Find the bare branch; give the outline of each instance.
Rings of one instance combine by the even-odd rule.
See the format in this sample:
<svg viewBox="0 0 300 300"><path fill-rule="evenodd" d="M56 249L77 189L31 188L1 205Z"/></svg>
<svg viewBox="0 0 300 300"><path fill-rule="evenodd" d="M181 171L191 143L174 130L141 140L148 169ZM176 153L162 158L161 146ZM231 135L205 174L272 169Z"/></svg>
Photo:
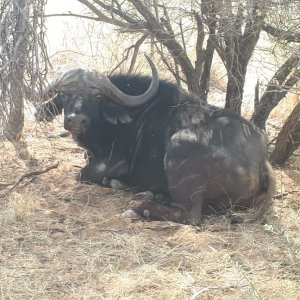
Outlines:
<svg viewBox="0 0 300 300"><path fill-rule="evenodd" d="M274 98L273 98L275 102L271 103L274 105L275 105L274 107L283 99L291 89L300 79L300 69L298 69L293 72L285 83L285 84L282 85L275 88L274 92Z"/></svg>
<svg viewBox="0 0 300 300"><path fill-rule="evenodd" d="M92 20L96 21L100 21L101 19L98 17L93 17L84 15L69 13L67 14L64 13L60 14L54 14L42 15L38 15L46 18L49 17L76 17Z"/></svg>
<svg viewBox="0 0 300 300"><path fill-rule="evenodd" d="M255 110L251 119L258 127L263 128L265 127L265 123L269 115L272 110L287 93L291 88L294 85L299 81L300 77L299 62L300 64L300 57L297 51L287 59L276 72L273 77L270 81L264 93L261 98L256 110ZM283 90L283 85L285 87Z"/></svg>
<svg viewBox="0 0 300 300"><path fill-rule="evenodd" d="M108 5L98 0L94 0L94 2L103 8L107 11L110 11L112 15L116 15L120 17L126 21L126 22L134 24L138 21L136 20L122 10L121 6L116 0L112 1L112 5ZM113 6L114 4L115 2L118 8L117 9Z"/></svg>
<svg viewBox="0 0 300 300"><path fill-rule="evenodd" d="M195 69L196 77L199 78L201 77L203 63L205 58L205 52L203 49L203 45L205 36L204 31L204 25L198 13L194 12L194 16L196 20L197 26L197 35L196 50L196 54Z"/></svg>
<svg viewBox="0 0 300 300"><path fill-rule="evenodd" d="M145 19L149 24L150 25L152 30L163 30L156 18L150 11L143 3L142 1L138 0L129 0L129 2L131 2L138 11ZM83 0L79 0L81 1Z"/></svg>
<svg viewBox="0 0 300 300"><path fill-rule="evenodd" d="M185 40L183 27L181 18L179 22L180 30L181 38L184 51L186 52L186 44Z"/></svg>
<svg viewBox="0 0 300 300"><path fill-rule="evenodd" d="M107 16L100 11L97 7L92 4L87 0L77 0L80 2L90 9L99 19L99 21L105 22L110 24L115 25L120 27L125 28L129 27L130 24L127 22L123 22L116 19L107 17Z"/></svg>
<svg viewBox="0 0 300 300"><path fill-rule="evenodd" d="M134 66L135 65L139 50L140 47L143 43L148 37L149 36L148 34L144 34L136 43L135 42L133 55L132 57L130 66L128 72L128 74L131 74L133 70Z"/></svg>
<svg viewBox="0 0 300 300"><path fill-rule="evenodd" d="M126 53L122 60L110 71L109 75L111 75L125 62L128 58L130 51L134 46L131 46L125 50Z"/></svg>
<svg viewBox="0 0 300 300"><path fill-rule="evenodd" d="M300 33L286 30L283 30L279 28L274 27L274 26L263 23L262 25L262 29L270 35L281 40L286 40L284 41L291 42L300 43Z"/></svg>
<svg viewBox="0 0 300 300"><path fill-rule="evenodd" d="M170 64L168 60L164 54L163 50L159 48L157 44L155 44L156 49L158 53L159 53L162 60L167 69L174 77L179 85L181 81L185 83L187 83L185 79L181 77L180 76L178 68L178 64L174 58L173 58L175 66L175 71L174 69Z"/></svg>
<svg viewBox="0 0 300 300"><path fill-rule="evenodd" d="M202 72L200 79L200 96L203 101L206 102L208 97L210 81L211 74L211 70L212 62L216 46L215 36L217 31L217 23L216 10L216 6L214 0L209 2L203 2L202 6L202 10L206 11L207 25L209 29L209 36L207 40L205 52L205 59L203 63Z"/></svg>
<svg viewBox="0 0 300 300"><path fill-rule="evenodd" d="M0 21L0 110L0 122L1 134L11 141L15 141L21 138L24 121L24 98L30 95L37 86L41 87L48 69L48 64L47 51L44 42L44 18L37 15L44 11L45 0L12 0L1 4Z"/></svg>
<svg viewBox="0 0 300 300"><path fill-rule="evenodd" d="M56 163L55 163L44 168L45 169L31 171L22 175L22 176L13 183L5 184L8 185L12 185L6 193L10 192L16 187L25 179L29 177L31 177L43 174L48 172L53 169L57 168L59 165L57 161Z"/></svg>
<svg viewBox="0 0 300 300"><path fill-rule="evenodd" d="M295 150L299 148L300 144L300 121L299 123L300 115L300 102L295 107L282 128L279 133L278 137L275 144L275 147L271 155L271 160L273 163L281 165L285 163L288 158L293 154Z"/></svg>
<svg viewBox="0 0 300 300"><path fill-rule="evenodd" d="M171 36L174 37L175 37L175 34L173 29L171 25L170 16L169 18L168 12L165 6L166 5L162 5L163 10L164 14L165 17L160 19L163 25Z"/></svg>
<svg viewBox="0 0 300 300"><path fill-rule="evenodd" d="M115 68L114 67L110 73L110 75L114 73L120 66L121 65L128 59L130 51L134 48L134 52L132 57L130 66L128 72L128 74L131 74L133 70L135 64L139 49L143 42L147 39L149 35L148 34L144 34L134 45L132 45L125 50L126 54L123 59L119 62Z"/></svg>
<svg viewBox="0 0 300 300"><path fill-rule="evenodd" d="M265 11L264 13L263 8L261 8L257 5L255 5L252 10L252 15L251 13L250 18L246 23L244 34L242 37L241 46L241 53L245 60L249 61L250 58L253 52L259 38L261 30L263 20L265 16ZM263 6L263 4L260 5Z"/></svg>
<svg viewBox="0 0 300 300"><path fill-rule="evenodd" d="M157 0L153 0L153 6L155 11L155 15L157 22L159 19L158 3Z"/></svg>
<svg viewBox="0 0 300 300"><path fill-rule="evenodd" d="M176 60L181 67L186 77L188 85L189 85L189 89L199 95L199 79L196 78L194 68L187 54L184 50L181 44L177 42L175 38L170 35L157 21L155 17L145 5L139 0L129 0L143 17L144 17L147 22L149 26L149 30L157 40L165 46L166 46L171 54Z"/></svg>
<svg viewBox="0 0 300 300"><path fill-rule="evenodd" d="M255 86L254 96L255 94L254 99L254 109L255 111L258 110L259 104L259 85L260 83L258 78L256 85Z"/></svg>

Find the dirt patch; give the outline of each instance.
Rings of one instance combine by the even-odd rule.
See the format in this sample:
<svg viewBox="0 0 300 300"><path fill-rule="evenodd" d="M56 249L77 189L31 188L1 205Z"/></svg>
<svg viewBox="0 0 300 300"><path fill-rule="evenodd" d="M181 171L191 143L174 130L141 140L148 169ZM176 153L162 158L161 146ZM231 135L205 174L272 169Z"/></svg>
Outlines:
<svg viewBox="0 0 300 300"><path fill-rule="evenodd" d="M65 136L60 124L54 123L42 128L29 123L24 136L30 156L27 160L20 158L12 145L6 142L0 144L1 171L0 184L0 282L1 298L7 299L192 299L299 299L300 205L300 173L295 159L286 169L275 169L278 193L266 224L246 224L230 225L227 219L222 217L207 221L199 228L167 222L128 221L121 217L122 212L141 200L133 197L130 193L115 191L92 185L80 184L75 181L75 175L85 163L83 150L76 145L70 136ZM26 177L14 186L21 176L35 170L41 170L56 163L57 167L45 173Z"/></svg>

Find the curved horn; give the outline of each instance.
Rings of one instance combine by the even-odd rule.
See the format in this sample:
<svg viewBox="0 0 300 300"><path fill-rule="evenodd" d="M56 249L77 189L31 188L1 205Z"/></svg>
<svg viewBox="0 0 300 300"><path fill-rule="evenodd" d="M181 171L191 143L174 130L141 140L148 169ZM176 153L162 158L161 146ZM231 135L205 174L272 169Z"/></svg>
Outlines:
<svg viewBox="0 0 300 300"><path fill-rule="evenodd" d="M145 54L146 59L147 59L152 71L152 79L151 83L149 87L143 94L135 96L129 95L124 93L118 88L104 75L97 72L94 78L96 82L98 88L100 88L103 93L113 101L123 106L130 107L136 107L141 105L145 103L151 99L157 92L159 85L159 78L157 70L154 64L150 58Z"/></svg>

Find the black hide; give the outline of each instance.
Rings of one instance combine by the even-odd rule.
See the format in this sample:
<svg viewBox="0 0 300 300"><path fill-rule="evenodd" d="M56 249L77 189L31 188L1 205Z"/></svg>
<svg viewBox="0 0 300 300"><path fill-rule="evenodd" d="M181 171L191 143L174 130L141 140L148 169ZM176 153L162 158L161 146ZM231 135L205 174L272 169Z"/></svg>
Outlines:
<svg viewBox="0 0 300 300"><path fill-rule="evenodd" d="M119 179L123 187L128 187L138 191L150 191L156 194L162 194L172 202L167 206L152 202L145 202L135 209L136 213L155 219L167 219L180 222L200 223L203 214L209 209L220 212L233 208L241 209L255 206L261 203L270 203L274 189L274 177L270 166L267 161L266 142L263 133L252 124L235 113L201 103L197 97L186 92L169 82L161 81L157 94L148 103L136 108L126 108L114 103L99 90L91 89L83 80L73 85L65 86L60 94L43 106L42 111L60 113L63 106L65 117L65 128L71 131L76 141L90 153L89 163L80 172L79 180L110 186L111 180ZM147 89L151 81L149 77L137 76L130 77L120 75L109 78L124 93L132 95L140 95ZM70 116L76 119L74 122L69 120Z"/></svg>

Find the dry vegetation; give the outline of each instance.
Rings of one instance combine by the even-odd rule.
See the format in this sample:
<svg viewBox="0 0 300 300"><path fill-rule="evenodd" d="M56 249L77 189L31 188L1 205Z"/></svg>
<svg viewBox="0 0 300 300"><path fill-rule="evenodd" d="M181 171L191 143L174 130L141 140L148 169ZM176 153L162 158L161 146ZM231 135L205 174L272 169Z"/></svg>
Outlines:
<svg viewBox="0 0 300 300"><path fill-rule="evenodd" d="M61 137L62 125L57 122L40 128L32 123L26 125L25 138L31 158L26 160L20 158L10 143L0 142L1 169L0 188L0 299L7 299L204 299L300 299L299 287L300 277L300 205L299 198L300 172L293 160L286 169L276 169L278 196L265 224L246 224L230 225L225 217L205 221L201 228L165 222L130 221L122 219L121 212L139 200L124 192L117 192L97 186L77 183L74 178L79 166L84 165L83 151L69 137ZM28 173L37 170L45 171L49 165L54 168L42 174Z"/></svg>

